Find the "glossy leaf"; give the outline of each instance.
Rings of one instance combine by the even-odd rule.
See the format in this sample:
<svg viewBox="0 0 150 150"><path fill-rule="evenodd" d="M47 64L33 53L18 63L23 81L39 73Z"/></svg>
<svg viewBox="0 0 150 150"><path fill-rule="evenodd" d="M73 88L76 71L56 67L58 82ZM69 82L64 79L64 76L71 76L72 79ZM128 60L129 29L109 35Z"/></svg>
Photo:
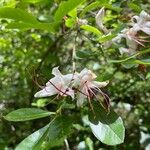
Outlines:
<svg viewBox="0 0 150 150"><path fill-rule="evenodd" d="M12 20L25 22L28 23L33 23L31 24L36 23L38 22L34 16L33 16L29 13L21 9L17 8L3 7L4 8L0 8L0 18L12 19Z"/></svg>
<svg viewBox="0 0 150 150"><path fill-rule="evenodd" d="M38 130L32 134L30 135L21 142L15 149L16 150L40 150L44 141L47 136L48 131L49 127L49 124L44 127ZM37 147L37 145L39 145L40 143L40 147Z"/></svg>
<svg viewBox="0 0 150 150"><path fill-rule="evenodd" d="M96 102L93 104L95 115L91 114L90 117L90 126L93 133L96 137L98 139L103 143L109 145L115 145L120 144L124 142L125 131L121 117L120 117L111 109L108 115L107 111L98 103Z"/></svg>
<svg viewBox="0 0 150 150"><path fill-rule="evenodd" d="M56 12L54 17L55 19L55 21L61 21L62 18L66 15L72 10L82 3L83 2L86 0L69 0L67 1L62 1L59 6Z"/></svg>
<svg viewBox="0 0 150 150"><path fill-rule="evenodd" d="M81 25L80 28L93 33L97 35L101 35L101 32L96 28L92 26L88 25Z"/></svg>
<svg viewBox="0 0 150 150"><path fill-rule="evenodd" d="M62 142L63 142L67 135L71 133L72 119L69 117L65 117L61 116L52 120L49 124L42 128L30 135L26 138L17 146L15 150L41 150L43 148L44 150L48 150L49 148L59 144Z"/></svg>
<svg viewBox="0 0 150 150"><path fill-rule="evenodd" d="M75 118L72 116L61 116L57 118L56 118L50 125L48 133L48 139L47 146L50 150L50 148L63 143L65 138L71 133L72 133L72 128L71 128Z"/></svg>
<svg viewBox="0 0 150 150"><path fill-rule="evenodd" d="M13 121L24 121L36 119L46 117L52 115L50 114L55 114L54 112L50 112L43 110L35 108L21 108L23 109L19 109L11 112L4 117L6 120Z"/></svg>

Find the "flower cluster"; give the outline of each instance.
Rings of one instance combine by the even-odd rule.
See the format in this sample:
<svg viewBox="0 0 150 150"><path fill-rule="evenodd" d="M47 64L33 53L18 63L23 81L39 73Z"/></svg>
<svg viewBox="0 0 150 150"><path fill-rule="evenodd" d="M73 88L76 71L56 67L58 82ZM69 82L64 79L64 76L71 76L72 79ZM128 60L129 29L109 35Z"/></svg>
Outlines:
<svg viewBox="0 0 150 150"><path fill-rule="evenodd" d="M71 96L72 99L75 99L75 95L77 98L77 106L80 107L81 107L86 99L91 100L92 97L97 95L94 94L97 92L99 92L105 99L105 93L102 92L100 88L103 87L105 87L108 83L108 81L104 82L101 82L95 81L96 77L97 77L92 71L85 68L80 73L76 72L69 74L64 75L59 71L58 67L55 67L54 69L53 67L52 74L55 76L47 82L45 87L34 95L36 97L44 97L51 96L56 94L62 96Z"/></svg>
<svg viewBox="0 0 150 150"><path fill-rule="evenodd" d="M121 54L125 53L132 54L136 53L136 51L138 47L138 45L144 46L143 42L149 42L144 38L148 38L149 37L150 33L150 15L145 12L146 11L141 11L140 15L138 16L134 16L131 18L131 22L128 27L127 27L124 29L114 38L112 40L105 43L104 42L104 47L107 48L111 46L113 42L114 43L121 43L121 39L125 38L124 39L126 40L126 43L127 47L126 48L122 47L119 48L119 50ZM103 24L103 19L105 15L103 14L105 13L104 8L101 8L99 12L97 14L95 18L96 18L96 22L99 28L106 34L111 34L111 30L110 32ZM142 32L148 35L148 36L144 36L140 37L140 32Z"/></svg>

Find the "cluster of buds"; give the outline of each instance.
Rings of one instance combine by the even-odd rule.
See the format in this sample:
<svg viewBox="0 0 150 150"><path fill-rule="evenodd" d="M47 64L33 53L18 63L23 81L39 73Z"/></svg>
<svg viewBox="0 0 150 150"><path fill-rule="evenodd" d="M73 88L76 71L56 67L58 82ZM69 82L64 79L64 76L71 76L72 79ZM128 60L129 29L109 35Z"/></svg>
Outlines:
<svg viewBox="0 0 150 150"><path fill-rule="evenodd" d="M136 53L136 51L138 47L138 45L144 46L143 42L150 42L144 38L149 38L150 32L150 15L145 12L146 11L141 11L140 15L138 16L134 16L131 18L131 22L128 27L124 29L114 38L112 40L105 43L104 42L104 47L107 48L111 46L113 42L114 43L120 43L123 38L127 41L126 42L127 47L120 47L119 50L121 54L126 53L131 54L129 55ZM109 34L111 33L103 24L103 19L105 15L104 16L105 11L104 8L101 8L99 12L97 13L96 18L96 22L98 26L105 34ZM148 36L140 36L140 32L142 32L148 35Z"/></svg>
<svg viewBox="0 0 150 150"><path fill-rule="evenodd" d="M78 107L82 107L83 104L86 100L87 99L91 107L91 100L95 97L96 99L96 93L100 93L104 100L105 98L106 102L108 100L108 96L99 88L104 87L109 83L108 81L102 82L95 81L96 77L97 77L92 71L85 68L80 73L76 72L69 74L64 75L59 71L58 67L55 67L54 69L53 67L52 74L55 76L49 80L46 84L43 89L38 92L33 96L38 97L46 97L54 95L65 96L69 96L73 99L75 99L76 96L77 101L77 105Z"/></svg>

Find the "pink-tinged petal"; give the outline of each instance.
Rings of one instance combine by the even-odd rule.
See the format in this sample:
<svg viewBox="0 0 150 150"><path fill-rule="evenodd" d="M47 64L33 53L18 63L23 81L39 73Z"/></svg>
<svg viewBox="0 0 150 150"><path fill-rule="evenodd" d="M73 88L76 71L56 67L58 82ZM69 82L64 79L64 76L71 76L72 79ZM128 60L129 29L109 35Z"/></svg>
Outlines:
<svg viewBox="0 0 150 150"><path fill-rule="evenodd" d="M97 77L92 71L85 68L86 69L84 69L80 72L79 76L81 80L81 82L84 81L82 82L89 81L90 81L96 78Z"/></svg>
<svg viewBox="0 0 150 150"><path fill-rule="evenodd" d="M100 87L98 88L104 87L108 85L109 81L100 82L98 81L93 81L93 83L95 87Z"/></svg>
<svg viewBox="0 0 150 150"><path fill-rule="evenodd" d="M58 91L53 87L45 87L45 88L35 94L34 97L46 97L54 95L58 93Z"/></svg>
<svg viewBox="0 0 150 150"><path fill-rule="evenodd" d="M84 68L80 73L80 75L81 77L87 74L88 74L89 70L86 68Z"/></svg>

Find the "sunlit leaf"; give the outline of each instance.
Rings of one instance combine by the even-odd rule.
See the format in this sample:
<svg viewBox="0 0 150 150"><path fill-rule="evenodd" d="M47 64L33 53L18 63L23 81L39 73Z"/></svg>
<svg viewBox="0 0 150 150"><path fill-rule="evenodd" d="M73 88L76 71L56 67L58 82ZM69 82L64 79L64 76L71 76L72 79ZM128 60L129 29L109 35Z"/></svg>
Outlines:
<svg viewBox="0 0 150 150"><path fill-rule="evenodd" d="M101 44L102 43L109 41L115 37L117 35L113 34L107 34L109 35L104 35L99 38L98 40Z"/></svg>
<svg viewBox="0 0 150 150"><path fill-rule="evenodd" d="M55 14L54 19L57 21L61 21L62 18L66 15L72 10L82 3L83 2L86 0L69 0L67 1L63 1L60 3L58 8Z"/></svg>
<svg viewBox="0 0 150 150"><path fill-rule="evenodd" d="M48 3L49 0L23 0L20 2L26 3L30 3L34 4L41 3Z"/></svg>
<svg viewBox="0 0 150 150"><path fill-rule="evenodd" d="M130 8L136 12L140 13L142 10L140 6L132 2L129 2L128 5Z"/></svg>
<svg viewBox="0 0 150 150"><path fill-rule="evenodd" d="M103 3L105 2L101 0L99 1L93 2L89 4L89 5L84 8L80 15L80 17L82 17L86 14L85 13L94 9L99 9L97 8L101 9L99 8L104 7L112 10L118 12L119 12L123 9L120 8L107 3Z"/></svg>
<svg viewBox="0 0 150 150"><path fill-rule="evenodd" d="M102 33L96 28L92 26L88 25L81 25L80 28L93 33L97 35L101 35Z"/></svg>
<svg viewBox="0 0 150 150"><path fill-rule="evenodd" d="M31 24L36 23L38 22L34 16L33 16L29 13L21 9L17 8L3 7L4 8L0 8L0 18L12 19L12 20L25 22L26 23L33 23Z"/></svg>
<svg viewBox="0 0 150 150"><path fill-rule="evenodd" d="M124 142L125 131L122 119L111 109L108 115L107 111L98 103L96 101L94 104L93 102L93 107L95 114L91 114L90 117L90 126L93 133L96 137L98 139L103 143L107 144L108 145L115 145L120 144Z"/></svg>

